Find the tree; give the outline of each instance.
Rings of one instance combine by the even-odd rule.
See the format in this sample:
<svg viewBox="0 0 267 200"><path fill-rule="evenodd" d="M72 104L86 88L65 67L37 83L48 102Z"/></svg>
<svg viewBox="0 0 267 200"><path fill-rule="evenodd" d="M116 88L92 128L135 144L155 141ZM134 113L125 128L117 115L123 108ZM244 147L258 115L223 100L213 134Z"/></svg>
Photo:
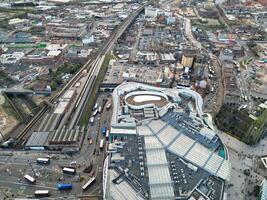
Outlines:
<svg viewBox="0 0 267 200"><path fill-rule="evenodd" d="M253 195L256 197L258 197L260 193L260 189L261 189L259 185L255 185L253 189Z"/></svg>
<svg viewBox="0 0 267 200"><path fill-rule="evenodd" d="M52 91L56 90L58 86L56 82L54 81L53 80L50 84L51 89Z"/></svg>

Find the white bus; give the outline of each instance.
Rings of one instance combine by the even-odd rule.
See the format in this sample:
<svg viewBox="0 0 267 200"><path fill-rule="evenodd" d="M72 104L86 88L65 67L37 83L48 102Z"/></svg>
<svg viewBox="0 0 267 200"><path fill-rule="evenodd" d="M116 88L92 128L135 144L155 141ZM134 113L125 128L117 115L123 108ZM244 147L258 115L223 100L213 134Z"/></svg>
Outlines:
<svg viewBox="0 0 267 200"><path fill-rule="evenodd" d="M93 124L94 120L94 117L91 117L90 119L90 123Z"/></svg>
<svg viewBox="0 0 267 200"><path fill-rule="evenodd" d="M34 194L36 198L37 197L49 197L50 196L49 191L50 190L36 190Z"/></svg>
<svg viewBox="0 0 267 200"><path fill-rule="evenodd" d="M106 133L106 138L109 138L109 130L107 130Z"/></svg>
<svg viewBox="0 0 267 200"><path fill-rule="evenodd" d="M211 93L215 92L214 91L214 87L211 87Z"/></svg>
<svg viewBox="0 0 267 200"><path fill-rule="evenodd" d="M74 175L76 174L76 170L73 168L64 167L63 169L63 173L67 174Z"/></svg>
<svg viewBox="0 0 267 200"><path fill-rule="evenodd" d="M102 149L104 145L104 139L101 139L99 148Z"/></svg>
<svg viewBox="0 0 267 200"><path fill-rule="evenodd" d="M98 110L95 110L93 114L93 116L96 116L98 112Z"/></svg>
<svg viewBox="0 0 267 200"><path fill-rule="evenodd" d="M29 175L27 173L24 177L27 181L33 184L36 182L36 179L35 179Z"/></svg>
<svg viewBox="0 0 267 200"><path fill-rule="evenodd" d="M109 103L106 107L106 109L109 109L111 107L111 103Z"/></svg>
<svg viewBox="0 0 267 200"><path fill-rule="evenodd" d="M48 158L37 158L36 162L38 163L36 164L49 164L50 163L50 159Z"/></svg>
<svg viewBox="0 0 267 200"><path fill-rule="evenodd" d="M94 106L93 110L96 110L98 106L97 102Z"/></svg>
<svg viewBox="0 0 267 200"><path fill-rule="evenodd" d="M82 187L83 190L85 190L95 181L95 177L93 177L89 179Z"/></svg>
<svg viewBox="0 0 267 200"><path fill-rule="evenodd" d="M76 167L77 163L77 161L72 161L70 164L70 166Z"/></svg>

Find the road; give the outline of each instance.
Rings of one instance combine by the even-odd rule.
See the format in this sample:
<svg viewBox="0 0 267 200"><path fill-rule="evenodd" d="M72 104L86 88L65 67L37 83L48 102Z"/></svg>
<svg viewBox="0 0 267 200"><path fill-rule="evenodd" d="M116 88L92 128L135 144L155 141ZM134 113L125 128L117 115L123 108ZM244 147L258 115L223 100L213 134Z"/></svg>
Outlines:
<svg viewBox="0 0 267 200"><path fill-rule="evenodd" d="M50 190L51 195L54 196L65 195L56 190L55 184L61 181L64 182L72 182L75 188L70 192L74 195L79 195L81 186L80 187L79 178L80 174L79 172L74 176L64 175L60 166L69 166L70 162L69 160L66 160L64 155L57 155L58 159L51 158L51 164L47 165L42 165L36 164L36 158L40 156L40 153L24 154L27 152L15 152L14 156L0 156L0 188L9 188L8 194L12 194L16 197L31 195L33 195L35 190L42 189L46 189ZM36 179L36 184L33 185L24 180L23 175L28 174L34 176L32 171L28 163L28 159L32 163L32 167L37 176Z"/></svg>
<svg viewBox="0 0 267 200"><path fill-rule="evenodd" d="M224 87L225 89L224 80L223 82L224 78L223 66L219 58L210 52L205 48L204 48L200 42L196 40L192 33L191 28L191 22L188 18L183 16L176 13L175 15L179 18L184 22L183 27L184 25L184 32L186 35L188 40L196 47L201 51L206 53L209 57L212 63L211 63L214 67L214 71L216 72L217 76L218 86L216 87L217 89L216 94L217 95L213 96L213 100L209 103L209 107L210 107L211 104L213 108L208 108L209 111L212 111L212 113L217 113L223 102L224 96Z"/></svg>
<svg viewBox="0 0 267 200"><path fill-rule="evenodd" d="M142 22L138 25L138 29L137 33L138 32L135 38L136 38L136 40L133 46L133 48L130 55L130 60L135 61L136 61L136 55L138 51L139 42L142 35L142 29L144 25L143 26L143 22Z"/></svg>
<svg viewBox="0 0 267 200"><path fill-rule="evenodd" d="M202 48L202 44L195 39L192 33L191 28L191 23L190 19L187 19L189 18L183 16L176 13L175 12L175 16L176 16L183 21L184 32L187 36L191 43L196 47L201 50Z"/></svg>
<svg viewBox="0 0 267 200"><path fill-rule="evenodd" d="M51 196L54 197L67 195L84 196L82 195L102 196L102 166L106 154L105 150L101 151L99 148L99 140L106 137L101 132L101 127L105 126L109 127L110 120L112 113L112 107L108 110L103 107L103 99L108 99L109 103L111 101L111 97L109 93L100 93L97 99L98 105L102 105L102 113L97 115L93 124L88 124L88 131L79 153L72 156L69 156L53 152L17 151L7 150L2 152L0 156L0 188L12 188L7 194L13 194L17 197L24 197L27 195L32 195L36 189L46 189L50 190ZM77 176L71 176L63 175L62 170L60 166L69 166L72 161L77 161ZM28 184L23 178L24 174L33 174L29 167L28 160L31 162L34 170L38 174L37 183L34 185ZM70 182L74 184L73 190L67 193L59 192L54 185L60 180L63 182ZM85 191L81 190L82 185L86 183L92 174L93 172L96 176L96 182L93 184ZM51 157L51 163L48 165L40 165L36 164L36 159L39 157L44 157L48 155ZM91 173L83 173L83 170L93 162L93 167ZM94 144L89 144L87 137L92 138ZM84 181L80 182L78 177L84 177Z"/></svg>

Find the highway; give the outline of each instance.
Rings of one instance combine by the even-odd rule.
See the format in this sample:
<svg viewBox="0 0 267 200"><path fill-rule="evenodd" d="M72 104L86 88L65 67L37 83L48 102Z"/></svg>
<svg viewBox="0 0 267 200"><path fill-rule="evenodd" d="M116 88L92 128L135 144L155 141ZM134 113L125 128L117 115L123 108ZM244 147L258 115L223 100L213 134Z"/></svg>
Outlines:
<svg viewBox="0 0 267 200"><path fill-rule="evenodd" d="M102 60L106 53L110 51L117 40L124 32L139 14L144 9L145 5L141 5L140 8L135 11L130 15L125 20L113 33L108 40L102 47L96 55L90 58L86 63L70 80L56 95L51 98L49 102L52 104L80 79L83 74L84 70L89 68L88 76L86 82L85 86L80 95L80 99L78 99L78 106L74 114L71 122L69 127L72 127L77 124L78 120L81 116L81 112L84 108L89 96L93 85L101 67L100 61ZM32 129L44 115L49 109L49 105L44 105L41 109L30 121L24 128L17 137L17 141L24 143L29 135L29 133Z"/></svg>

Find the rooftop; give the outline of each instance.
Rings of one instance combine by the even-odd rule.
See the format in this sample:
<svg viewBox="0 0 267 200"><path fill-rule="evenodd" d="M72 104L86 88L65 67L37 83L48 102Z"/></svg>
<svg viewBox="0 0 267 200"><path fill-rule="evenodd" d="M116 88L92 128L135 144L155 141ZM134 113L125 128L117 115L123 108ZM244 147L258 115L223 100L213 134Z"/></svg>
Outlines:
<svg viewBox="0 0 267 200"><path fill-rule="evenodd" d="M206 124L202 116L202 98L195 92L188 89L178 89L160 88L138 83L128 82L120 85L113 91L113 106L114 114L112 118L112 122L108 150L110 152L108 173L119 172L107 186L106 195L107 199L114 199L115 197L113 193L114 187L118 190L115 198L123 198L124 190L119 190L118 185L124 182L132 186L130 192L135 191L135 198L150 199L174 199L174 198L209 199L221 200L223 196L224 181L229 181L230 177L231 164L224 155L226 153L224 147L216 134L210 126ZM129 128L124 127L120 127L119 131L114 131L114 126L125 125L124 118L130 118L135 119L136 124L134 129L129 135ZM153 102L161 100L165 98L166 104L161 107L154 106ZM152 112L155 114L146 116L146 114ZM191 105L189 110L186 101ZM193 107L190 102L194 103Z"/></svg>

